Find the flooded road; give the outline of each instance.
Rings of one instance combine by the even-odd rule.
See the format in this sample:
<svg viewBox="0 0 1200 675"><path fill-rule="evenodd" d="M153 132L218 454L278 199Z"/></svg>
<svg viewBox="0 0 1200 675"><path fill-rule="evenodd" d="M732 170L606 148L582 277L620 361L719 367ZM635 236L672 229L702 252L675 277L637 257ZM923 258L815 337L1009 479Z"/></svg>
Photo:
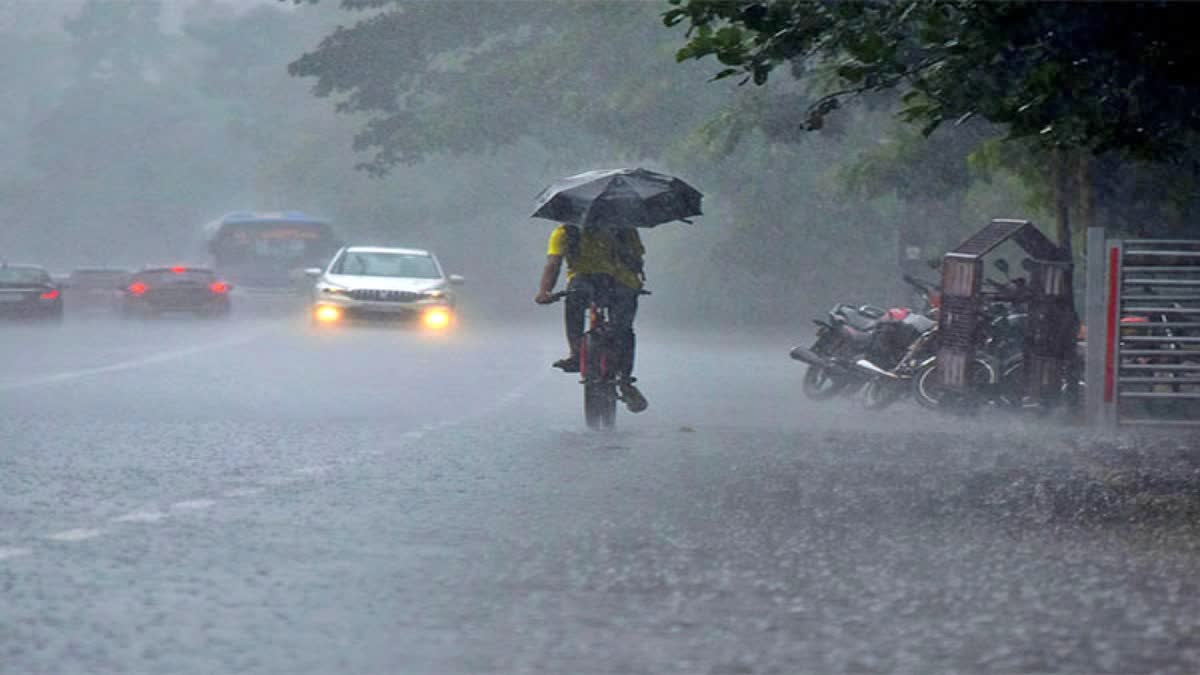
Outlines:
<svg viewBox="0 0 1200 675"><path fill-rule="evenodd" d="M694 335L642 327L639 374L651 408L637 417L622 412L614 434L584 430L579 384L547 366L563 349L556 324L506 325L467 321L452 336L374 329L319 333L291 316L227 321L70 321L60 326L3 326L0 409L0 672L343 673L755 673L918 671L1194 672L1200 668L1199 462L1181 441L1093 441L1073 432L1022 429L1010 418L986 416L965 424L930 418L907 403L876 417L851 401L817 404L803 400L787 340L741 335Z"/></svg>

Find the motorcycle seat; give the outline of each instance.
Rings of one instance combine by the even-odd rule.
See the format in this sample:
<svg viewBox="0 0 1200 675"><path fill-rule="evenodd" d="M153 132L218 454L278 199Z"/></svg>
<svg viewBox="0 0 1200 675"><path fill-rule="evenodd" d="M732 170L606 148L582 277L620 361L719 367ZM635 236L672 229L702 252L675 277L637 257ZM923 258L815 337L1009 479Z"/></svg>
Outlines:
<svg viewBox="0 0 1200 675"><path fill-rule="evenodd" d="M877 308L872 308L868 306L864 306L860 308L848 305L840 305L837 309L837 313L845 320L848 325L860 331L867 332L873 330L885 313L883 310L874 311Z"/></svg>

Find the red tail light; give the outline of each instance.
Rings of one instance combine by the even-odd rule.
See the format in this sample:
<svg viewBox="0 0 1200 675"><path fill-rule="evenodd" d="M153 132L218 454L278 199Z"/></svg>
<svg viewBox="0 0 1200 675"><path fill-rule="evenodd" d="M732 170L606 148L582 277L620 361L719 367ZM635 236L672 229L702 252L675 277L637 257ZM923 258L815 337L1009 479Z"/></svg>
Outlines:
<svg viewBox="0 0 1200 675"><path fill-rule="evenodd" d="M59 289L52 289L42 293L39 297L43 300L53 300L59 297L60 293Z"/></svg>
<svg viewBox="0 0 1200 675"><path fill-rule="evenodd" d="M147 285L144 282L136 281L129 285L127 289L130 294L137 296L143 295L148 289Z"/></svg>
<svg viewBox="0 0 1200 675"><path fill-rule="evenodd" d="M177 274L181 274L185 272L186 268L182 266L175 266L171 268L171 272Z"/></svg>
<svg viewBox="0 0 1200 675"><path fill-rule="evenodd" d="M226 293L229 289L228 285L223 282L218 281L212 283L209 287L210 291L215 294L222 294Z"/></svg>

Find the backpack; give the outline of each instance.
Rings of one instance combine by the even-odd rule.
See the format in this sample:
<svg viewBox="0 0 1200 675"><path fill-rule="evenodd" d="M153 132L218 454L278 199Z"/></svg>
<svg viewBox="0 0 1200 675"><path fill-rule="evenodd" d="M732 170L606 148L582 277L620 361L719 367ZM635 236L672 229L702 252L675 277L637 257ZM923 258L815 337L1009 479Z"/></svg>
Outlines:
<svg viewBox="0 0 1200 675"><path fill-rule="evenodd" d="M635 230L621 228L614 231L613 236L616 246L613 252L616 261L622 266L632 271L641 279L645 279L643 256L636 246L638 240ZM580 252L581 240L581 231L578 226L567 224L565 230L567 246L566 255L568 262L573 264Z"/></svg>

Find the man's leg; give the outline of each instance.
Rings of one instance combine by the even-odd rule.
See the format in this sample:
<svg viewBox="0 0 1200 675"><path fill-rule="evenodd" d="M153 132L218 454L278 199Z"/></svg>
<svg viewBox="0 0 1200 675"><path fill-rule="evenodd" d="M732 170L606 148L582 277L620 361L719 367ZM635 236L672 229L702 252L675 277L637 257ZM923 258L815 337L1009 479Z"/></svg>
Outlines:
<svg viewBox="0 0 1200 675"><path fill-rule="evenodd" d="M635 361L636 337L633 326L637 311L639 298L637 290L616 285L610 303L610 319L614 328L618 350L622 356L619 385L621 396L629 410L636 413L645 410L648 404L643 394L634 386L633 370Z"/></svg>
<svg viewBox="0 0 1200 675"><path fill-rule="evenodd" d="M622 361L619 371L624 378L632 378L635 358L636 344L636 337L633 327L638 307L638 295L636 290L625 287L615 283L610 304L610 319L615 335L618 349L622 355Z"/></svg>
<svg viewBox="0 0 1200 675"><path fill-rule="evenodd" d="M566 372L579 372L580 345L584 330L585 314L590 298L590 286L584 278L576 277L567 284L567 290L572 291L564 300L564 327L569 349L568 357L555 362L553 366L559 368Z"/></svg>

